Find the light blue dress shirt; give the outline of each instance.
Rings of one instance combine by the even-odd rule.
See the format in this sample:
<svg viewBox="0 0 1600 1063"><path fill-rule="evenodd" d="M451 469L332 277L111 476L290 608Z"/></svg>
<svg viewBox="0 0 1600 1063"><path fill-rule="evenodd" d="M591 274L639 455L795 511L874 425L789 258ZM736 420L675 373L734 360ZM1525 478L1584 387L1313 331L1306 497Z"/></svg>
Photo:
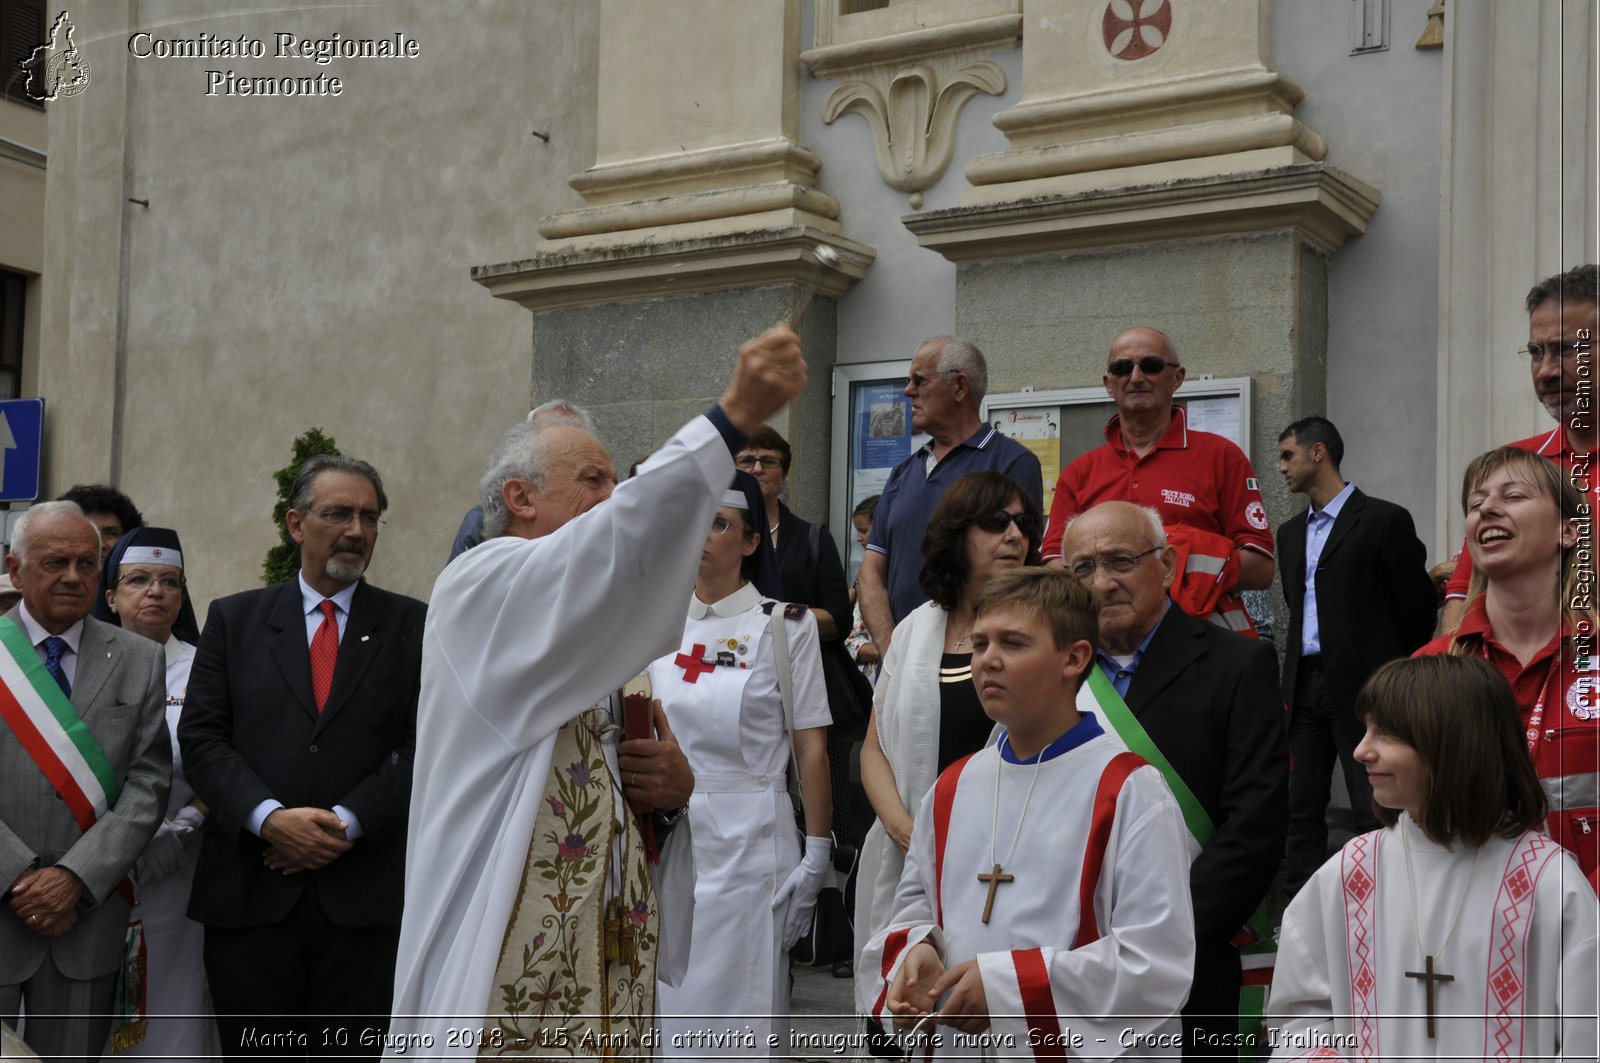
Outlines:
<svg viewBox="0 0 1600 1063"><path fill-rule="evenodd" d="M1320 511L1313 507L1308 509L1306 531L1305 581L1303 601L1301 650L1302 656L1321 653L1316 597L1316 571L1329 535L1340 512L1355 488L1353 483L1346 483L1343 489Z"/></svg>

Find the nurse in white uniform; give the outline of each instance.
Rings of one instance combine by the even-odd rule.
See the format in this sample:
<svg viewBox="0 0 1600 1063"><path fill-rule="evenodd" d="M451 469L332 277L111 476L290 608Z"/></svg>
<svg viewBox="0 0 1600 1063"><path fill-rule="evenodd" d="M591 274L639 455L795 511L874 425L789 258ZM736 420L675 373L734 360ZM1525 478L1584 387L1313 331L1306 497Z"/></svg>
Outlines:
<svg viewBox="0 0 1600 1063"><path fill-rule="evenodd" d="M830 856L831 798L825 732L830 723L815 620L803 606L786 606L768 595L778 590L775 557L759 526L762 499L755 479L742 471L723 499L706 538L680 649L649 666L651 684L697 777L689 808L694 853L696 918L685 978L679 988L658 985L661 1054L678 1059L790 1055L787 1021L790 993L788 950L809 925ZM794 721L793 747L804 799L804 853L786 781L791 755L780 688L781 651L774 643L774 625L781 625L788 658Z"/></svg>

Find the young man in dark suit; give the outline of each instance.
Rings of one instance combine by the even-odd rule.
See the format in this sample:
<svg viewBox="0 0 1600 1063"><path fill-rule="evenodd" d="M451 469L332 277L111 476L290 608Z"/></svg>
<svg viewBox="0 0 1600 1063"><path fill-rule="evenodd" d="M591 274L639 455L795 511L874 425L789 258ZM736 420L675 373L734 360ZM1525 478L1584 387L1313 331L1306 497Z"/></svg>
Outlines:
<svg viewBox="0 0 1600 1063"><path fill-rule="evenodd" d="M1288 757L1275 654L1271 646L1187 614L1167 595L1176 575L1176 558L1156 510L1115 500L1098 504L1071 520L1062 541L1063 567L1096 592L1100 608L1097 662L1141 726L1206 812L1215 828L1189 869L1195 931L1195 979L1183 1012L1184 1058L1237 1056L1241 958L1232 941L1269 890L1280 860L1285 833Z"/></svg>
<svg viewBox="0 0 1600 1063"><path fill-rule="evenodd" d="M302 466L292 488L287 527L302 551L297 580L221 599L212 605L195 658L178 732L186 776L209 809L189 914L206 925L205 960L226 1054L378 1054L389 1013L400 918L425 605L417 600L377 589L363 580L387 502L377 470L354 458L321 455Z"/></svg>
<svg viewBox="0 0 1600 1063"><path fill-rule="evenodd" d="M1294 765L1290 783L1290 823L1285 862L1285 891L1291 898L1328 856L1326 814L1335 759L1342 765L1357 831L1377 830L1365 768L1352 756L1364 730L1352 714L1355 696L1368 677L1385 661L1409 655L1430 638L1436 617L1437 595L1427 573L1426 552L1406 508L1364 494L1341 476L1344 443L1336 427L1324 417L1313 416L1294 422L1280 436L1279 470L1291 491L1307 495L1309 507L1280 526L1277 539L1284 594L1290 614L1283 674L1283 696L1291 708L1289 733Z"/></svg>

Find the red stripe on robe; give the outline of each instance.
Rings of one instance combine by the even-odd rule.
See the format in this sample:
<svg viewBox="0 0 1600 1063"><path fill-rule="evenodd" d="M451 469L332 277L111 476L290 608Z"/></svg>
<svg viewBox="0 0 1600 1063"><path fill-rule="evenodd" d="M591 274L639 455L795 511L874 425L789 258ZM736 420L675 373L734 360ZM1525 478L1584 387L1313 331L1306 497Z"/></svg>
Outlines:
<svg viewBox="0 0 1600 1063"><path fill-rule="evenodd" d="M1079 928L1072 947L1076 949L1098 940L1101 936L1094 910L1094 895L1099 882L1121 788L1131 773L1148 763L1133 752L1122 752L1113 757L1102 772L1094 798L1091 824L1079 886Z"/></svg>
<svg viewBox="0 0 1600 1063"><path fill-rule="evenodd" d="M1034 1046L1034 1058L1065 1060L1063 1041L1047 970L1039 947L1025 950L1012 950L1011 955L1018 983L1023 1010L1029 1029L1029 1043Z"/></svg>
<svg viewBox="0 0 1600 1063"><path fill-rule="evenodd" d="M942 927L942 876L946 844L959 777L973 754L969 754L951 764L936 780L933 806L935 846L934 893L935 923Z"/></svg>

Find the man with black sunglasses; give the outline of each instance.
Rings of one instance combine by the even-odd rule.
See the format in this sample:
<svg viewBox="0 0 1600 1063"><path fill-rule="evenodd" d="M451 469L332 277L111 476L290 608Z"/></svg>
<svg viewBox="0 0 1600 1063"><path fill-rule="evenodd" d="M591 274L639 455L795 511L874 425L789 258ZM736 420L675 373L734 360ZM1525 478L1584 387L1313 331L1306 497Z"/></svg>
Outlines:
<svg viewBox="0 0 1600 1063"><path fill-rule="evenodd" d="M929 442L900 462L891 473L874 514L871 533L859 574L858 591L862 615L879 650L886 655L896 623L929 599L920 582L923 540L929 517L947 487L969 473L992 470L1014 478L1042 507L1042 470L1037 456L981 419L980 412L987 385L986 359L973 344L944 335L921 343L914 355L904 394L912 400L913 430L929 434Z"/></svg>
<svg viewBox="0 0 1600 1063"><path fill-rule="evenodd" d="M1189 429L1184 410L1171 399L1186 375L1171 339L1157 329L1141 326L1125 330L1112 342L1103 383L1118 410L1105 427L1105 443L1066 465L1057 482L1041 554L1047 564L1060 566L1062 537L1068 520L1098 503L1120 499L1156 509L1171 533L1182 556L1174 596L1192 612L1249 635L1254 630L1236 592L1269 587L1273 576L1274 542L1255 474L1244 451L1225 437Z"/></svg>

